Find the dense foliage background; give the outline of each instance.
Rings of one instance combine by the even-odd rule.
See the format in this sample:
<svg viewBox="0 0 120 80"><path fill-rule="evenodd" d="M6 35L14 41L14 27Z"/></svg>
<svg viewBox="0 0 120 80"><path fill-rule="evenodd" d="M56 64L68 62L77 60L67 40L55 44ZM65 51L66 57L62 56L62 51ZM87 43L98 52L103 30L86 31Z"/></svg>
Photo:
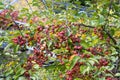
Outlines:
<svg viewBox="0 0 120 80"><path fill-rule="evenodd" d="M0 80L120 80L120 0L26 0L22 1L26 4L21 4L18 0L1 0L0 3ZM18 7L17 1L19 2L19 6Z"/></svg>

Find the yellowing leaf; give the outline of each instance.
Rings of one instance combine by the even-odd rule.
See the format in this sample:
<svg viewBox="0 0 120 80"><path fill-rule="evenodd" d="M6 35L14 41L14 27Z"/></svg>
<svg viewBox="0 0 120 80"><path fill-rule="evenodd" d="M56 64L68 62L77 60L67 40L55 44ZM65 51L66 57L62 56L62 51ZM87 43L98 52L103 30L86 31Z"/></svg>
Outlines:
<svg viewBox="0 0 120 80"><path fill-rule="evenodd" d="M92 35L93 37L97 35L93 32Z"/></svg>
<svg viewBox="0 0 120 80"><path fill-rule="evenodd" d="M69 61L70 61L76 56L78 55L73 54L72 56L71 54Z"/></svg>
<svg viewBox="0 0 120 80"><path fill-rule="evenodd" d="M70 70L71 70L80 58L79 56L74 56L71 62L70 66Z"/></svg>
<svg viewBox="0 0 120 80"><path fill-rule="evenodd" d="M110 12L110 14L113 14L114 13L111 9Z"/></svg>
<svg viewBox="0 0 120 80"><path fill-rule="evenodd" d="M94 39L92 43L93 43L93 45L97 44L98 43L98 39Z"/></svg>
<svg viewBox="0 0 120 80"><path fill-rule="evenodd" d="M78 37L82 35L81 34L78 33L74 36Z"/></svg>
<svg viewBox="0 0 120 80"><path fill-rule="evenodd" d="M39 34L38 32L35 32L34 36L34 40L37 40L37 38Z"/></svg>
<svg viewBox="0 0 120 80"><path fill-rule="evenodd" d="M31 25L33 22L32 20L29 21Z"/></svg>
<svg viewBox="0 0 120 80"><path fill-rule="evenodd" d="M26 30L26 34L29 34L30 33L29 29L27 32Z"/></svg>
<svg viewBox="0 0 120 80"><path fill-rule="evenodd" d="M10 31L10 34L14 34L14 32L12 31Z"/></svg>
<svg viewBox="0 0 120 80"><path fill-rule="evenodd" d="M8 67L14 64L14 61L9 62L7 65L6 63L6 67Z"/></svg>
<svg viewBox="0 0 120 80"><path fill-rule="evenodd" d="M80 19L79 21L78 19L78 22L83 23L84 21L84 19Z"/></svg>
<svg viewBox="0 0 120 80"><path fill-rule="evenodd" d="M115 37L119 38L120 36L120 31L116 31L114 37Z"/></svg>
<svg viewBox="0 0 120 80"><path fill-rule="evenodd" d="M86 34L82 34L81 38L84 39L86 39Z"/></svg>

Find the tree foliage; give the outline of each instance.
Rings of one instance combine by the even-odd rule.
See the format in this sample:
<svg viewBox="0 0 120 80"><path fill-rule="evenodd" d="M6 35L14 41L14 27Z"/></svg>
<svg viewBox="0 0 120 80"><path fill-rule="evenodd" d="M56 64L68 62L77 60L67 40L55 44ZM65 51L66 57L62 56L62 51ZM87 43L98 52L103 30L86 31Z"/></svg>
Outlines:
<svg viewBox="0 0 120 80"><path fill-rule="evenodd" d="M120 7L119 0L104 0L100 1L96 0L70 0L72 1L66 0L34 0L29 3L29 1L25 0L30 8L23 8L20 10L15 10L14 6L8 5L10 6L6 9L4 4L0 1L0 10L1 8L0 17L0 29L1 27L0 36L0 60L1 58L0 65L0 78L11 80L11 79L18 80L29 80L33 79L38 80L92 80L119 80L120 78L120 39Z"/></svg>

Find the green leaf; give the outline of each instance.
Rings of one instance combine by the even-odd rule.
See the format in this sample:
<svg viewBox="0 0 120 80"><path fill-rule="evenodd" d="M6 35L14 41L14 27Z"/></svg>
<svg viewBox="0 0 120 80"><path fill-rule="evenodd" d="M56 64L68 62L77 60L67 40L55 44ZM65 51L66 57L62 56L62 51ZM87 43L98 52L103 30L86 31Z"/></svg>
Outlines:
<svg viewBox="0 0 120 80"><path fill-rule="evenodd" d="M24 73L26 71L22 68L21 68L15 73L18 75L20 75Z"/></svg>
<svg viewBox="0 0 120 80"><path fill-rule="evenodd" d="M69 28L67 30L67 36L70 36L71 34L71 32Z"/></svg>
<svg viewBox="0 0 120 80"><path fill-rule="evenodd" d="M117 73L114 75L119 77L120 75L120 73Z"/></svg>
<svg viewBox="0 0 120 80"><path fill-rule="evenodd" d="M105 78L99 78L98 80L107 80ZM97 79L96 80L97 80Z"/></svg>
<svg viewBox="0 0 120 80"><path fill-rule="evenodd" d="M110 71L114 69L112 68L116 67L113 65L107 69Z"/></svg>
<svg viewBox="0 0 120 80"><path fill-rule="evenodd" d="M93 66L95 62L96 61L90 60L87 61Z"/></svg>
<svg viewBox="0 0 120 80"><path fill-rule="evenodd" d="M84 68L83 74L88 73L89 75L90 70L90 66L88 66L85 70Z"/></svg>
<svg viewBox="0 0 120 80"><path fill-rule="evenodd" d="M69 51L65 48L59 48L61 49L56 49L51 52L53 52L57 54L63 53L67 53Z"/></svg>
<svg viewBox="0 0 120 80"><path fill-rule="evenodd" d="M81 73L85 74L83 73L85 73L84 70L88 67L84 65L83 65L81 66L80 67Z"/></svg>
<svg viewBox="0 0 120 80"><path fill-rule="evenodd" d="M99 15L99 24L102 25L105 23L105 19L103 15Z"/></svg>
<svg viewBox="0 0 120 80"><path fill-rule="evenodd" d="M112 36L115 34L115 30L114 29L110 29L112 30L110 31Z"/></svg>
<svg viewBox="0 0 120 80"><path fill-rule="evenodd" d="M14 71L10 68L5 72L5 76L8 76L12 74L13 72Z"/></svg>
<svg viewBox="0 0 120 80"><path fill-rule="evenodd" d="M52 41L48 41L47 44L48 48L52 45Z"/></svg>
<svg viewBox="0 0 120 80"><path fill-rule="evenodd" d="M18 80L19 76L23 74L25 71L23 68L19 67L19 70L18 68L15 76L14 74L14 79L17 80Z"/></svg>
<svg viewBox="0 0 120 80"><path fill-rule="evenodd" d="M15 52L13 53L17 53L18 50L20 46L18 44L15 48Z"/></svg>
<svg viewBox="0 0 120 80"><path fill-rule="evenodd" d="M90 70L92 70L93 66L92 66L88 63L87 62L85 66L84 64L81 68L80 66L80 69L83 75L84 74L86 73L89 74Z"/></svg>
<svg viewBox="0 0 120 80"><path fill-rule="evenodd" d="M71 62L70 66L70 70L71 70L80 58L79 56L74 56L74 57Z"/></svg>
<svg viewBox="0 0 120 80"><path fill-rule="evenodd" d="M5 53L6 56L10 56L11 54L8 52Z"/></svg>
<svg viewBox="0 0 120 80"><path fill-rule="evenodd" d="M19 77L18 80L28 80L24 77Z"/></svg>
<svg viewBox="0 0 120 80"><path fill-rule="evenodd" d="M81 41L81 45L85 48L89 48L89 44L87 42L83 41Z"/></svg>
<svg viewBox="0 0 120 80"><path fill-rule="evenodd" d="M8 78L7 76L5 80L10 80L14 79L10 76L8 76Z"/></svg>
<svg viewBox="0 0 120 80"><path fill-rule="evenodd" d="M108 73L106 74L105 75L105 76L109 76L113 77L113 75L109 73Z"/></svg>
<svg viewBox="0 0 120 80"><path fill-rule="evenodd" d="M4 51L5 51L13 45L13 43L9 43L5 48Z"/></svg>
<svg viewBox="0 0 120 80"><path fill-rule="evenodd" d="M33 67L36 69L39 69L40 68L39 65L35 64Z"/></svg>
<svg viewBox="0 0 120 80"><path fill-rule="evenodd" d="M99 63L97 59L95 58L89 58L89 60L91 60L97 63Z"/></svg>
<svg viewBox="0 0 120 80"><path fill-rule="evenodd" d="M2 46L3 42L2 40L0 43L0 46Z"/></svg>
<svg viewBox="0 0 120 80"><path fill-rule="evenodd" d="M96 20L92 20L91 22L90 20L90 25L94 26L97 25L97 21Z"/></svg>
<svg viewBox="0 0 120 80"><path fill-rule="evenodd" d="M4 9L4 5L1 1L0 4L0 9Z"/></svg>
<svg viewBox="0 0 120 80"><path fill-rule="evenodd" d="M0 5L4 5L1 1L0 4Z"/></svg>
<svg viewBox="0 0 120 80"><path fill-rule="evenodd" d="M96 45L98 43L99 39L95 39L92 41L92 45Z"/></svg>

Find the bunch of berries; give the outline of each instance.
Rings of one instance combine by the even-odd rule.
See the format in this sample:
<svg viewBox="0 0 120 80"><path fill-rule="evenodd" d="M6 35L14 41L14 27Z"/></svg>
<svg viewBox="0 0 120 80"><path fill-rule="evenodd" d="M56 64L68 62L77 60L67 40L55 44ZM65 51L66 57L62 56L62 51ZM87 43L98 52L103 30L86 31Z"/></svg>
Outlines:
<svg viewBox="0 0 120 80"><path fill-rule="evenodd" d="M18 37L13 39L13 42L21 46L24 45L25 45L26 41L22 36L18 36Z"/></svg>

